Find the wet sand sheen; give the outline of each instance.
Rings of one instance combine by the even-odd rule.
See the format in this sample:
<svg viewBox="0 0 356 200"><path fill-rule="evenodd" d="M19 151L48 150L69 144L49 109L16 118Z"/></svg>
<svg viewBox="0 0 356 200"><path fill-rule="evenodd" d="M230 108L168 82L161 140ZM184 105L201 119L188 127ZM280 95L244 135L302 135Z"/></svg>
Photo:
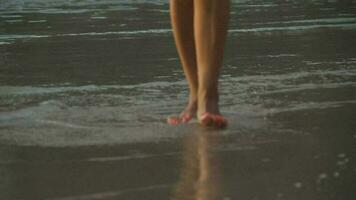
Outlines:
<svg viewBox="0 0 356 200"><path fill-rule="evenodd" d="M147 197L162 199L174 196L178 199L186 199L193 194L197 196L216 192L208 197L213 199L214 195L233 198L237 197L245 199L260 197L271 199L281 196L288 199L338 197L346 198L351 194L353 181L352 176L355 172L352 163L354 159L353 149L354 141L351 130L348 135L338 136L338 143L332 142L335 129L342 131L338 128L329 128L328 132L321 126L321 130L307 133L303 130L297 130L291 125L279 131L265 132L259 130L243 132L235 127L236 134L204 129L193 124L183 129L169 129L181 133L182 139L169 140L158 142L138 143L123 145L76 147L26 147L2 146L1 151L5 161L0 164L6 166L4 173L10 176L5 188L10 197L19 197L30 196L34 198L49 199L141 199ZM350 126L349 122L336 121L332 122L345 127ZM198 184L200 179L202 189L190 186ZM210 187L215 189L204 193ZM340 110L344 115L349 112ZM341 114L334 111L329 114ZM303 128L310 130L307 124ZM207 180L201 180L207 175ZM324 124L331 124L326 120ZM62 188L54 191L53 188Z"/></svg>

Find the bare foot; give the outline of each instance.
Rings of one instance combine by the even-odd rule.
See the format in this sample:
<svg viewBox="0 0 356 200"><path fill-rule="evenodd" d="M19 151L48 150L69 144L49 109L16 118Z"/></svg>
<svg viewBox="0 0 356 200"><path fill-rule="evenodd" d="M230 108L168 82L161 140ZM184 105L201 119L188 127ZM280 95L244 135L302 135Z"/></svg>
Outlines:
<svg viewBox="0 0 356 200"><path fill-rule="evenodd" d="M200 95L199 97L198 106L198 111L197 115L200 116L203 114L208 112L209 113L220 115L220 113L218 103L218 97L217 95L212 97L204 97L204 95Z"/></svg>
<svg viewBox="0 0 356 200"><path fill-rule="evenodd" d="M178 117L170 117L167 119L167 123L173 125L177 125L187 123L193 118L196 117L197 109L197 102L196 100L188 103L188 104L180 114Z"/></svg>
<svg viewBox="0 0 356 200"><path fill-rule="evenodd" d="M223 128L227 126L227 121L220 113L218 103L218 95L213 95L213 96L206 98L200 96L198 104L198 111L197 115L200 123L201 125L210 127Z"/></svg>

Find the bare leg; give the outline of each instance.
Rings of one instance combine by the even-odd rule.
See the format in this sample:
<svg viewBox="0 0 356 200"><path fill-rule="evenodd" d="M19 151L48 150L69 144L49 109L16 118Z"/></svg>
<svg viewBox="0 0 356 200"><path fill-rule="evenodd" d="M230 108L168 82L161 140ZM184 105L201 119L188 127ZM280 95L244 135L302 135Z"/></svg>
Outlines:
<svg viewBox="0 0 356 200"><path fill-rule="evenodd" d="M194 4L193 0L170 0L170 10L174 37L180 59L183 66L184 73L189 85L189 97L188 104L181 114L181 116L187 113L191 115L191 116L195 116L197 109L197 101L198 81L197 72L196 57L195 42L194 44L193 12Z"/></svg>
<svg viewBox="0 0 356 200"><path fill-rule="evenodd" d="M229 13L229 0L194 0L194 28L196 51L198 70L198 82L199 86L198 93L198 117L207 112L213 114L220 115L218 103L219 99L218 88L218 79L223 57L224 47L228 23Z"/></svg>

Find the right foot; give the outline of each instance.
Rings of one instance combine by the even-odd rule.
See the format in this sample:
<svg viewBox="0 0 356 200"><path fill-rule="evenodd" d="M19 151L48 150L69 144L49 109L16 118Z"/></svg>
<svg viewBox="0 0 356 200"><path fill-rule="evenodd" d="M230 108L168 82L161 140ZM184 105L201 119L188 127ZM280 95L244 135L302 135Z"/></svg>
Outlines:
<svg viewBox="0 0 356 200"><path fill-rule="evenodd" d="M167 123L171 125L176 125L188 123L191 119L195 117L197 112L197 103L195 102L193 103L189 103L187 107L180 113L179 117L170 117L167 119Z"/></svg>

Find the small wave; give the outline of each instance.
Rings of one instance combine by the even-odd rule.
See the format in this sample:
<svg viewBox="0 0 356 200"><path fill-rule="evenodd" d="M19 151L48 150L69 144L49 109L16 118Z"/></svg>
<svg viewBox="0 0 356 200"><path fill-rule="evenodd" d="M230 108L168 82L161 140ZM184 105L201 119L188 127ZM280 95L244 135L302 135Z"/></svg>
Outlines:
<svg viewBox="0 0 356 200"><path fill-rule="evenodd" d="M89 18L93 19L102 20L107 19L107 17L103 16L93 16Z"/></svg>
<svg viewBox="0 0 356 200"><path fill-rule="evenodd" d="M234 77L226 77L221 81L224 83L235 82L233 83L240 82L247 82L250 84L256 84L263 83L264 85L268 84L269 81L273 81L273 85L277 84L278 83L290 80L294 80L311 77L318 76L327 76L325 75L340 76L344 77L351 76L356 76L356 69L340 69L336 70L323 70L305 71L288 73L282 74L260 75L253 75ZM345 82L347 83L338 83L340 84L345 84L347 85L355 83L353 82Z"/></svg>
<svg viewBox="0 0 356 200"><path fill-rule="evenodd" d="M154 154L142 154L132 155L124 156L106 157L98 157L90 158L86 161L93 162L101 162L118 161L126 160L139 159L145 159L155 157L173 156L179 155L181 153L179 152L174 152L170 153Z"/></svg>
<svg viewBox="0 0 356 200"><path fill-rule="evenodd" d="M271 94L286 93L299 91L317 89L332 89L337 88L352 87L356 87L356 83L352 82L346 82L342 83L335 83L311 84L313 83L298 84L287 86L285 86L282 88L269 91L265 91L261 93L262 95Z"/></svg>
<svg viewBox="0 0 356 200"><path fill-rule="evenodd" d="M141 192L155 190L159 190L172 188L174 186L167 184L162 184L160 185L154 185L143 187L134 188L122 190L115 191L99 192L101 193L86 194L74 196L64 197L54 198L50 198L47 200L85 200L104 199L112 198L116 197L116 198L124 194L129 193Z"/></svg>
<svg viewBox="0 0 356 200"><path fill-rule="evenodd" d="M274 55L270 55L258 56L259 57L264 57L273 58L288 57L296 57L299 55L295 54L278 54Z"/></svg>
<svg viewBox="0 0 356 200"><path fill-rule="evenodd" d="M356 23L356 17L340 17L338 18L327 18L313 19L297 20L279 21L268 22L258 23L257 24L265 25L280 24L320 24L318 25L327 24L331 24L329 25L336 24L355 23Z"/></svg>
<svg viewBox="0 0 356 200"><path fill-rule="evenodd" d="M309 25L292 26L278 27L261 27L257 28L239 29L231 29L230 28L229 33L233 34L236 33L262 32L260 33L265 32L284 31L300 31L316 29L323 28L339 28L352 29L356 28L356 23L345 23L341 24L329 24Z"/></svg>
<svg viewBox="0 0 356 200"><path fill-rule="evenodd" d="M42 23L47 22L47 20L29 20L28 23Z"/></svg>
<svg viewBox="0 0 356 200"><path fill-rule="evenodd" d="M20 15L0 15L1 18L21 18L24 16Z"/></svg>
<svg viewBox="0 0 356 200"><path fill-rule="evenodd" d="M247 4L240 4L235 6L238 6L236 7L243 8L258 8L265 7L263 8L268 7L275 7L279 5L277 4L253 4L255 5L249 4L251 5Z"/></svg>
<svg viewBox="0 0 356 200"><path fill-rule="evenodd" d="M47 38L50 36L48 35L22 35L24 34L18 35L14 34L8 35L2 35L4 34L0 35L0 42L1 40L6 41L20 39L28 39L43 38Z"/></svg>
<svg viewBox="0 0 356 200"><path fill-rule="evenodd" d="M18 110L6 112L1 112L0 115L0 127L2 126L6 126L14 124L18 124L20 122L24 122L28 123L29 122L34 121L45 116L49 113L57 112L58 111L66 108L66 106L62 103L58 101L50 100L51 101L46 101L39 104L35 106L25 108Z"/></svg>
<svg viewBox="0 0 356 200"><path fill-rule="evenodd" d="M178 85L182 86L186 85L185 81L181 81L171 82L164 81L150 82L140 84L128 85L94 85L72 86L42 86L44 87L38 86L39 87L31 86L0 86L0 96L21 95L30 95L47 94L67 92L84 91L100 91L112 89L143 89L148 88L146 89L159 88L166 88L174 85Z"/></svg>
<svg viewBox="0 0 356 200"><path fill-rule="evenodd" d="M66 128L83 129L91 129L91 130L96 128L97 127L88 126L84 126L71 123L61 121L51 120L50 120L39 119L35 121L43 124L47 124L51 125L58 126Z"/></svg>
<svg viewBox="0 0 356 200"><path fill-rule="evenodd" d="M323 109L338 108L347 105L352 104L356 104L356 100L348 100L346 101L337 101L317 102L310 102L302 103L292 104L286 107L278 108L274 108L266 110L268 112L265 114L275 114L288 112L292 112L304 110L308 110Z"/></svg>
<svg viewBox="0 0 356 200"><path fill-rule="evenodd" d="M21 19L13 19L11 20L5 20L6 23L19 23L24 21Z"/></svg>
<svg viewBox="0 0 356 200"><path fill-rule="evenodd" d="M326 24L299 25L293 26L282 26L268 27L248 28L243 28L231 29L227 32L230 34L243 33L258 33L280 31L293 31L291 32L309 30L323 28L337 28L352 29L356 28L356 18L334 18L330 19L304 20L289 21L280 23L326 23ZM8 35L0 35L0 41L9 41L19 39L35 39L53 37L69 37L92 36L123 36L123 39L129 37L130 40L132 38L128 36L145 36L149 35L151 36L158 35L160 36L164 34L167 35L172 33L172 29L148 29L144 30L132 30L120 31L98 32L91 32L73 33L69 33L46 35L27 35L23 34L19 35L14 34ZM280 22L272 22L274 23L278 23Z"/></svg>
<svg viewBox="0 0 356 200"><path fill-rule="evenodd" d="M168 88L174 86L186 86L186 82L183 80L179 81L171 82L163 81L149 82L140 84L128 85L97 85L69 86L57 86L53 85L43 86L0 86L0 96L23 95L36 95L58 93L66 92L85 91L93 92L96 91L102 91L112 89L156 89ZM253 83L264 82L264 85L267 80L283 82L284 80L288 80L305 78L315 76L324 76L328 75L339 76L356 76L356 69L340 69L338 70L325 70L305 71L289 73L285 74L265 75L254 75L234 77L228 76L224 77L222 80L223 83L234 82L244 82L253 80ZM293 54L267 55L267 57L271 57L296 56ZM353 83L344 82L346 83L339 83L341 84L352 85ZM310 64L320 64L322 63L308 62ZM350 61L344 61L346 62L341 62L342 64L352 62ZM333 62L334 65L337 62Z"/></svg>
<svg viewBox="0 0 356 200"><path fill-rule="evenodd" d="M355 58L350 58L349 60L341 61L323 61L325 62L321 61L322 62L318 61L320 62L312 61L306 61L304 62L308 65L314 65L329 64L341 65L348 64L356 64L356 62Z"/></svg>
<svg viewBox="0 0 356 200"><path fill-rule="evenodd" d="M0 96L19 95L31 95L40 94L59 93L63 92L80 91L95 91L108 89L113 88L118 88L121 86L113 86L115 85L108 86L88 85L84 85L86 86L71 86L55 87L51 86L47 87L47 86L42 87L26 86L0 86Z"/></svg>
<svg viewBox="0 0 356 200"><path fill-rule="evenodd" d="M120 31L102 32L95 32L77 33L59 34L51 35L55 37L76 36L93 36L112 35L130 35L149 34L163 34L170 33L173 31L170 29L149 29L145 30L140 30L124 31Z"/></svg>

